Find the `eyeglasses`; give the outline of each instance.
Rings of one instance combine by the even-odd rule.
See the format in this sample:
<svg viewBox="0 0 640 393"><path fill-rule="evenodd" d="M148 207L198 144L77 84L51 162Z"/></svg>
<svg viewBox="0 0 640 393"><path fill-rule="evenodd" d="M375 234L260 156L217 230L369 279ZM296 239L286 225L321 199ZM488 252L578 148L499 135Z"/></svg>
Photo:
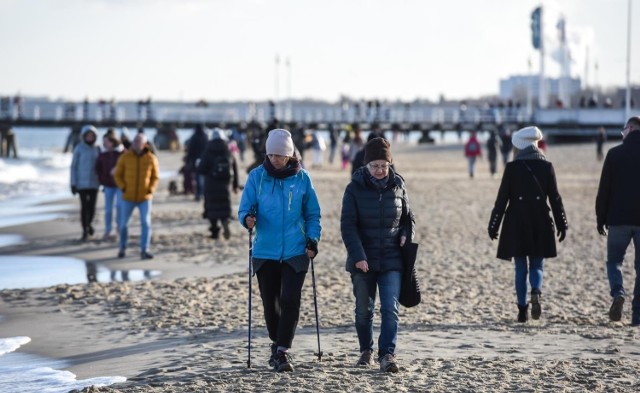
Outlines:
<svg viewBox="0 0 640 393"><path fill-rule="evenodd" d="M381 170L386 171L390 168L390 164L374 164L370 163L366 165L373 171Z"/></svg>

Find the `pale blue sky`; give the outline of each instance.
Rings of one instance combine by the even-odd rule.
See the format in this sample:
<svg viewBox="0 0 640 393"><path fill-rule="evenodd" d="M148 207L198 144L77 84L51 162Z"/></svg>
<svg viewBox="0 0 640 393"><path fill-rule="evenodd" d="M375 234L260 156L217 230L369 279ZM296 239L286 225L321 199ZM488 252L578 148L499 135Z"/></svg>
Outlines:
<svg viewBox="0 0 640 393"><path fill-rule="evenodd" d="M0 70L0 94L45 95L70 99L97 98L135 99L151 96L155 99L216 100L273 98L275 94L275 57L278 53L282 60L279 95L283 99L287 92L284 58L290 57L292 65L292 95L297 98L306 97L336 100L341 93L357 98L413 99L417 97L436 99L441 93L450 98L471 97L497 93L499 78L528 72L527 59L532 59L535 72L540 59L531 46L530 15L540 0L160 0L0 0L0 52L2 59ZM566 14L568 26L592 31L590 82L604 86L625 84L627 0L556 0L556 6ZM636 24L632 40L632 82L640 84L640 24ZM640 21L640 1L633 0L634 21ZM582 60L573 73L583 77L586 64ZM599 69L596 75L594 64L597 59Z"/></svg>

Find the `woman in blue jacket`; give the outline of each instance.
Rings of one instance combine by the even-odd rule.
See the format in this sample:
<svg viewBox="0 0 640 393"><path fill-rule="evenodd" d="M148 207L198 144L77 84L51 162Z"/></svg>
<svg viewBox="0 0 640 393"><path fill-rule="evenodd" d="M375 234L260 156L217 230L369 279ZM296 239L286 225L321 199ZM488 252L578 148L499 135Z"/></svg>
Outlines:
<svg viewBox="0 0 640 393"><path fill-rule="evenodd" d="M267 156L262 164L251 171L245 185L241 199L238 215L241 224L248 229L256 231L253 247L253 268L256 273L264 309L265 320L269 336L272 341L269 363L277 371L294 371L288 351L292 344L299 317L301 291L309 265L309 258L315 257L321 230L320 221L321 215L319 203L308 172L301 168L300 162L294 155L294 145L289 131L280 128L270 131L266 141L266 150Z"/></svg>

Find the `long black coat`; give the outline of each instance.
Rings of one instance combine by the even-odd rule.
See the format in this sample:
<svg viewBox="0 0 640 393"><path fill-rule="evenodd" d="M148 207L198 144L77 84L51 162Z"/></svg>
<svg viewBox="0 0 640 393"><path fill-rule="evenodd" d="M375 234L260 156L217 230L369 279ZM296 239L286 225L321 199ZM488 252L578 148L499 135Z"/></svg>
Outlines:
<svg viewBox="0 0 640 393"><path fill-rule="evenodd" d="M209 141L197 167L197 173L204 176L204 188L205 214L207 218L211 220L220 219L229 219L231 215L230 184L234 190L238 188L238 183L237 164L234 157L230 154L226 141L219 139ZM215 158L223 155L230 162L231 176L229 180L223 180L215 179L210 175L213 169Z"/></svg>
<svg viewBox="0 0 640 393"><path fill-rule="evenodd" d="M640 131L632 131L627 135L622 144L610 149L607 154L602 170L596 202L597 224L610 226L623 225L640 226Z"/></svg>
<svg viewBox="0 0 640 393"><path fill-rule="evenodd" d="M367 260L370 271L381 272L396 270L401 272L403 268L400 246L400 236L406 236L409 243L414 235L415 220L409 206L403 178L390 169L388 181L385 187L380 190L371 182L369 172L366 167L360 167L352 176L352 180L346 187L342 202L341 223L341 234L348 253L346 264L346 270L352 273L356 272L355 263L361 260Z"/></svg>
<svg viewBox="0 0 640 393"><path fill-rule="evenodd" d="M542 160L515 160L506 165L502 180L489 223L489 232L497 232L504 216L498 247L497 258L509 260L513 257L530 256L548 258L557 256L555 239L554 222L559 230L568 230L568 225L561 197L558 191L553 166L550 162ZM540 183L540 188L526 166L527 164ZM548 199L553 213L554 221L550 217Z"/></svg>

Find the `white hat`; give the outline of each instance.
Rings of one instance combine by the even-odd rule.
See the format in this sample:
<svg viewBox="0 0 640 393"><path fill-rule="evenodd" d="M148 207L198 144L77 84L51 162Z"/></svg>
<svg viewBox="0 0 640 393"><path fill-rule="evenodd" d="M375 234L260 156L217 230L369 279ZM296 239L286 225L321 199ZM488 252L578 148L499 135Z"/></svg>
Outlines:
<svg viewBox="0 0 640 393"><path fill-rule="evenodd" d="M291 157L294 155L294 146L290 132L286 130L282 129L274 129L269 132L266 142L266 154L272 154Z"/></svg>
<svg viewBox="0 0 640 393"><path fill-rule="evenodd" d="M225 131L219 128L214 128L211 133L211 140L217 139L221 139L225 141L228 139L226 134Z"/></svg>
<svg viewBox="0 0 640 393"><path fill-rule="evenodd" d="M530 146L537 146L537 142L543 138L543 135L540 129L534 126L530 126L521 129L512 135L512 143L517 149L522 150Z"/></svg>

